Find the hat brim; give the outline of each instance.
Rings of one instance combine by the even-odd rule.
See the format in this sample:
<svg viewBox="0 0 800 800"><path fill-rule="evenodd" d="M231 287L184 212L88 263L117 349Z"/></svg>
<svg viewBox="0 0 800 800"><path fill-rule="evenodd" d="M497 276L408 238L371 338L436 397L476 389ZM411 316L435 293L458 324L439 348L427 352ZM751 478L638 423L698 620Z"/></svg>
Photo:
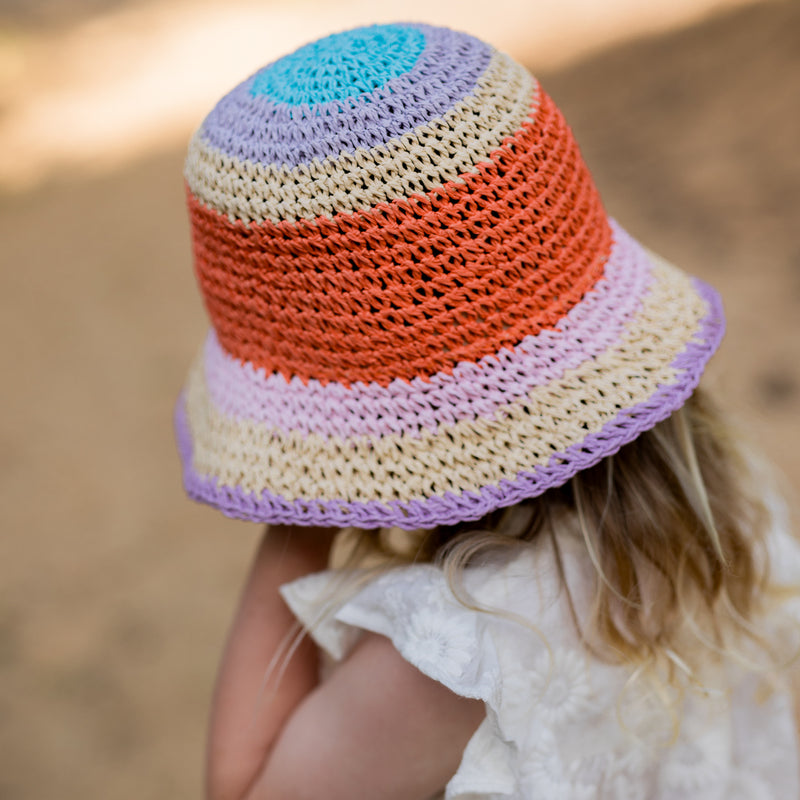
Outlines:
<svg viewBox="0 0 800 800"><path fill-rule="evenodd" d="M554 327L474 363L460 363L450 372L381 385L322 383L269 375L224 353L212 332L197 359L176 407L175 423L187 494L233 517L260 522L328 526L425 528L477 519L491 511L541 494L612 454L682 406L697 385L706 363L718 346L725 328L720 298L713 289L646 251L617 225L613 224L614 241L602 280Z"/></svg>

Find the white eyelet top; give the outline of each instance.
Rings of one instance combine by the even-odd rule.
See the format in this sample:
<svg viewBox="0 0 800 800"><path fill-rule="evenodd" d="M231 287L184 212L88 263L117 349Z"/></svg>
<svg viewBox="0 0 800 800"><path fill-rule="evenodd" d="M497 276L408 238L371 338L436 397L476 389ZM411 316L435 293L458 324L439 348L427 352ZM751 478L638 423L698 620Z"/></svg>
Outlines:
<svg viewBox="0 0 800 800"><path fill-rule="evenodd" d="M333 660L344 659L364 630L388 636L403 659L459 695L484 701L486 717L466 747L459 768L446 787L446 800L520 799L709 800L783 800L800 796L798 754L792 700L785 681L765 696L763 676L727 665L704 677L704 691L688 691L678 707L681 719L678 730L648 681L631 679L631 669L608 665L591 656L578 638L549 545L521 549L497 564L466 569L464 586L481 604L500 610L505 616L472 610L458 602L441 570L429 564L397 568L352 591L342 593L342 573L332 570L307 576L282 587L281 593L299 620L310 627L315 640ZM567 537L561 544L563 565L577 612L588 605L593 566L580 540ZM785 531L776 526L770 544L773 578L800 583L800 547ZM800 600L791 600L759 627L766 636L793 637L800 648ZM327 604L334 607L320 622L320 610Z"/></svg>

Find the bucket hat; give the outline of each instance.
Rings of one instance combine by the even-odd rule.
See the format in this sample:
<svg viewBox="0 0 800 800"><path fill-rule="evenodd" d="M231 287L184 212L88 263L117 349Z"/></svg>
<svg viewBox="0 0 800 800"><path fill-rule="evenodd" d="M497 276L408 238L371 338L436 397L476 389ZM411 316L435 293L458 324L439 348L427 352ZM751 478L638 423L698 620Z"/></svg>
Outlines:
<svg viewBox="0 0 800 800"><path fill-rule="evenodd" d="M421 24L393 24L354 29L315 41L257 71L219 101L191 139L184 170L195 270L211 324L177 403L175 421L186 491L228 515L263 522L331 526L426 528L474 519L562 484L666 418L687 400L723 334L724 319L716 291L643 248L607 215L571 132L553 101L523 66L472 35Z"/></svg>

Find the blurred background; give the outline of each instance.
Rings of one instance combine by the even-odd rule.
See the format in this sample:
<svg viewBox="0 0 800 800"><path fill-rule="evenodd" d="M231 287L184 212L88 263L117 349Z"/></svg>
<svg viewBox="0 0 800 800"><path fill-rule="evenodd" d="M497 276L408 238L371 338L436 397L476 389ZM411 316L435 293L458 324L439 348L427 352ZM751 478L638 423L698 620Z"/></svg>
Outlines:
<svg viewBox="0 0 800 800"><path fill-rule="evenodd" d="M260 65L320 35L361 23L411 19L451 25L474 33L511 53L534 71L570 121L611 213L653 249L720 288L726 304L730 330L707 380L780 470L791 493L800 481L800 2L734 0L534 0L365 2L194 0L0 0L0 525L0 798L136 798L140 800L200 797L204 729L213 677L229 618L259 531L256 526L230 521L183 498L171 427L172 405L207 324L192 274L181 170L187 138L217 98Z"/></svg>

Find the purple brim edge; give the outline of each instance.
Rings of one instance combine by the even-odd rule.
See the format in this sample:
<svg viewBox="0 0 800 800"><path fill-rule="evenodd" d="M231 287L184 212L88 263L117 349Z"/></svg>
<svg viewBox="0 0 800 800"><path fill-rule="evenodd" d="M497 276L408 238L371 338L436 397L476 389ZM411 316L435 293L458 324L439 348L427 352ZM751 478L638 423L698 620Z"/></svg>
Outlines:
<svg viewBox="0 0 800 800"><path fill-rule="evenodd" d="M486 486L478 492L449 493L420 500L383 502L352 502L341 500L290 500L265 490L259 494L246 492L238 487L219 485L216 477L201 476L192 467L192 445L183 396L176 402L175 427L178 447L183 466L183 481L186 492L192 499L212 505L230 517L264 523L312 526L372 528L394 526L405 529L421 529L479 519L489 512L539 495L549 489L562 485L578 472L593 466L666 418L684 404L697 385L706 363L719 346L725 327L721 299L714 289L695 277L692 283L709 308L696 336L670 365L681 373L678 382L660 387L647 401L623 410L597 433L587 435L584 440L551 457L547 464L531 472L521 471L513 481L503 480L496 486Z"/></svg>

